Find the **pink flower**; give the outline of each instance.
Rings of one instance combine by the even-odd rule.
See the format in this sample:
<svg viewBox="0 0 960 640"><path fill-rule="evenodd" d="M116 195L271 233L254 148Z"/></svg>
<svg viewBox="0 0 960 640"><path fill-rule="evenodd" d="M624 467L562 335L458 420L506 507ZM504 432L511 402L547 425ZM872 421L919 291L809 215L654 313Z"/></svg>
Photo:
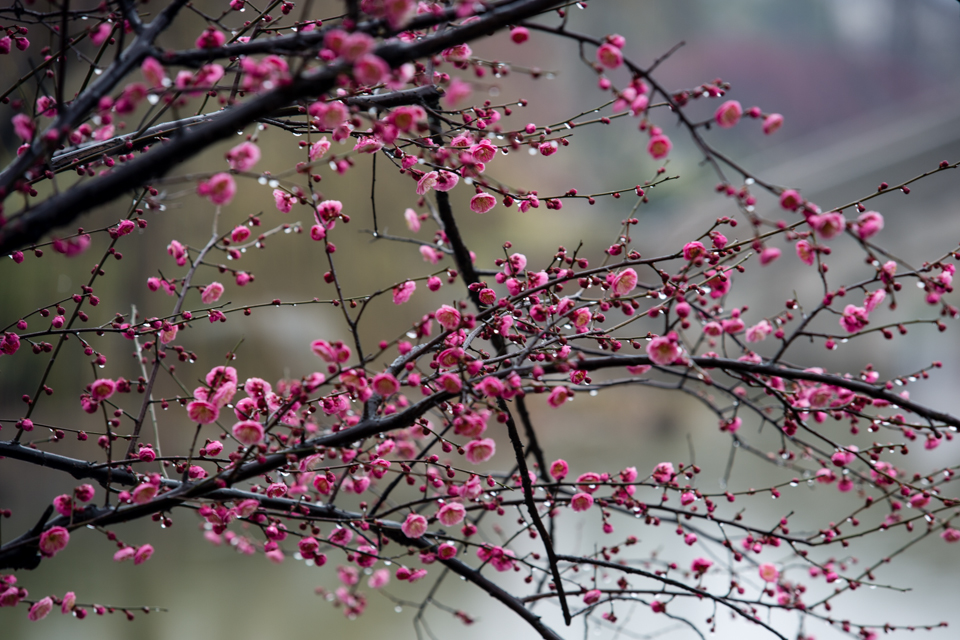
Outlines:
<svg viewBox="0 0 960 640"><path fill-rule="evenodd" d="M491 397L498 397L502 395L505 389L503 382L497 378L492 376L487 376L475 385L475 388L486 396Z"/></svg>
<svg viewBox="0 0 960 640"><path fill-rule="evenodd" d="M389 65L381 58L371 53L366 53L358 58L355 63L353 70L355 79L362 85L372 86L379 84L389 77L390 71Z"/></svg>
<svg viewBox="0 0 960 640"><path fill-rule="evenodd" d="M666 609L666 604L657 600L653 600L650 606L653 613L665 613Z"/></svg>
<svg viewBox="0 0 960 640"><path fill-rule="evenodd" d="M292 209L293 205L297 203L297 198L291 194L280 189L274 189L273 194L276 207L281 213L289 213Z"/></svg>
<svg viewBox="0 0 960 640"><path fill-rule="evenodd" d="M684 259L688 261L693 261L703 257L707 253L703 244L699 242L695 241L693 242L689 242L684 246L682 251Z"/></svg>
<svg viewBox="0 0 960 640"><path fill-rule="evenodd" d="M386 398L396 393L399 389L399 383L395 376L388 372L384 372L374 376L371 382L371 385L376 393Z"/></svg>
<svg viewBox="0 0 960 640"><path fill-rule="evenodd" d="M431 171L424 174L418 181L416 192L419 195L424 195L437 184L438 175L438 171Z"/></svg>
<svg viewBox="0 0 960 640"><path fill-rule="evenodd" d="M554 141L542 142L538 147L538 150L540 154L546 157L552 155L558 151L558 144Z"/></svg>
<svg viewBox="0 0 960 640"><path fill-rule="evenodd" d="M206 28L197 39L195 43L196 47L200 49L207 49L221 47L226 42L226 37L224 33L211 26Z"/></svg>
<svg viewBox="0 0 960 640"><path fill-rule="evenodd" d="M133 558L136 552L136 548L127 546L120 549L114 554L113 559L116 562L122 562Z"/></svg>
<svg viewBox="0 0 960 640"><path fill-rule="evenodd" d="M945 529L941 534L941 538L948 543L952 543L960 541L960 530L955 529L951 527Z"/></svg>
<svg viewBox="0 0 960 640"><path fill-rule="evenodd" d="M737 100L729 100L720 105L715 114L715 120L718 125L723 128L733 128L739 121L743 112L741 105Z"/></svg>
<svg viewBox="0 0 960 640"><path fill-rule="evenodd" d="M308 153L310 161L313 162L323 157L329 149L331 145L330 141L324 136L317 142L316 142L311 145Z"/></svg>
<svg viewBox="0 0 960 640"><path fill-rule="evenodd" d="M567 401L572 395L572 394L566 386L558 386L553 388L548 398L548 404L552 407L556 408L559 407Z"/></svg>
<svg viewBox="0 0 960 640"><path fill-rule="evenodd" d="M591 605L596 603L600 600L602 596L602 592L598 589L593 589L586 592L583 596L583 602L587 605Z"/></svg>
<svg viewBox="0 0 960 640"><path fill-rule="evenodd" d="M596 55L597 62L603 67L609 69L614 69L620 67L623 63L623 54L619 48L609 43L605 43L598 48Z"/></svg>
<svg viewBox="0 0 960 640"><path fill-rule="evenodd" d="M404 213L404 217L409 230L415 233L419 231L421 227L421 224L419 216L412 208L407 208Z"/></svg>
<svg viewBox="0 0 960 640"><path fill-rule="evenodd" d="M514 27L510 32L510 38L513 42L517 44L521 44L525 42L529 39L529 30L524 27Z"/></svg>
<svg viewBox="0 0 960 640"><path fill-rule="evenodd" d="M589 493L581 492L573 496L570 501L570 506L573 511L578 512L586 511L592 507L594 500L592 496Z"/></svg>
<svg viewBox="0 0 960 640"><path fill-rule="evenodd" d="M367 136L360 136L360 137L352 150L362 153L375 153L384 147L384 142L377 137Z"/></svg>
<svg viewBox="0 0 960 640"><path fill-rule="evenodd" d="M473 92L470 84L458 78L453 78L446 90L444 95L441 100L444 106L449 109L454 109L469 98Z"/></svg>
<svg viewBox="0 0 960 640"><path fill-rule="evenodd" d="M764 134L771 135L777 131L782 127L784 120L783 116L780 114L769 114L764 120L762 127Z"/></svg>
<svg viewBox="0 0 960 640"><path fill-rule="evenodd" d="M151 501L156 496L159 488L153 484L148 482L144 482L137 486L131 493L132 500L134 504L144 504Z"/></svg>
<svg viewBox="0 0 960 640"><path fill-rule="evenodd" d="M463 504L456 502L452 502L443 505L438 511L436 515L437 519L445 526L451 527L459 523L464 520L466 513L466 509Z"/></svg>
<svg viewBox="0 0 960 640"><path fill-rule="evenodd" d="M808 218L808 222L816 231L819 236L824 239L831 239L835 237L845 229L846 222L841 212L831 212L824 214L818 214L812 215Z"/></svg>
<svg viewBox="0 0 960 640"><path fill-rule="evenodd" d="M681 354L681 350L674 340L669 337L662 336L653 339L648 344L646 350L648 355L655 364L662 365L668 365L675 361Z"/></svg>
<svg viewBox="0 0 960 640"><path fill-rule="evenodd" d="M496 155L497 149L489 140L485 139L470 147L470 153L477 162L488 163L494 159Z"/></svg>
<svg viewBox="0 0 960 640"><path fill-rule="evenodd" d="M549 472L552 478L558 482L568 475L569 469L568 463L562 459L558 459L551 464L549 468Z"/></svg>
<svg viewBox="0 0 960 640"><path fill-rule="evenodd" d="M496 198L490 194L485 192L481 192L472 197L469 205L471 210L479 214L483 214L489 212L496 204Z"/></svg>
<svg viewBox="0 0 960 640"><path fill-rule="evenodd" d="M780 196L780 206L784 209L794 211L796 211L802 203L803 199L797 191L792 189L787 189L782 192Z"/></svg>
<svg viewBox="0 0 960 640"><path fill-rule="evenodd" d="M764 319L755 325L747 329L746 334L746 341L752 343L762 341L773 332L773 328L767 320Z"/></svg>
<svg viewBox="0 0 960 640"><path fill-rule="evenodd" d="M879 289L865 295L864 306L867 312L871 312L882 303L886 296L886 292L882 289Z"/></svg>
<svg viewBox="0 0 960 640"><path fill-rule="evenodd" d="M801 261L809 266L813 265L815 258L815 254L810 243L805 240L799 240L796 245L796 252Z"/></svg>
<svg viewBox="0 0 960 640"><path fill-rule="evenodd" d="M195 400L187 405L188 416L193 421L199 424L209 424L215 422L219 416L219 408L212 403L201 400Z"/></svg>
<svg viewBox="0 0 960 640"><path fill-rule="evenodd" d="M458 174L450 171L439 171L436 182L433 187L436 191L445 192L452 190L458 183L460 178Z"/></svg>
<svg viewBox="0 0 960 640"><path fill-rule="evenodd" d="M65 615L71 613L74 609L76 605L76 597L75 593L71 591L64 594L62 601L61 608L61 612Z"/></svg>
<svg viewBox="0 0 960 640"><path fill-rule="evenodd" d="M438 323L447 330L452 331L458 328L461 322L461 315L459 311L448 305L443 305L435 312L434 316Z"/></svg>
<svg viewBox="0 0 960 640"><path fill-rule="evenodd" d="M133 557L135 565L139 565L149 560L155 550L150 544L146 544L136 549Z"/></svg>
<svg viewBox="0 0 960 640"><path fill-rule="evenodd" d="M146 57L141 65L141 71L144 77L151 86L156 89L163 89L169 82L163 67L154 57Z"/></svg>
<svg viewBox="0 0 960 640"><path fill-rule="evenodd" d="M35 125L27 114L20 113L13 116L12 122L16 135L26 142L30 142L35 133Z"/></svg>
<svg viewBox="0 0 960 640"><path fill-rule="evenodd" d="M765 266L771 263L780 257L782 251L778 248L773 247L769 247L762 250L759 257L760 264Z"/></svg>
<svg viewBox="0 0 960 640"><path fill-rule="evenodd" d="M12 355L17 352L20 346L20 339L18 335L14 333L9 332L4 334L2 340L0 340L0 353L7 355Z"/></svg>
<svg viewBox="0 0 960 640"><path fill-rule="evenodd" d="M202 289L201 295L201 299L204 304L211 304L220 298L224 290L223 284L217 282L213 282Z"/></svg>
<svg viewBox="0 0 960 640"><path fill-rule="evenodd" d="M865 327L868 323L868 312L865 308L855 306L851 304L846 306L839 321L841 326L849 333L855 333Z"/></svg>
<svg viewBox="0 0 960 640"><path fill-rule="evenodd" d="M263 440L264 434L264 430L262 425L254 421L246 420L234 424L231 430L235 438L242 444L246 446L254 445L259 443Z"/></svg>
<svg viewBox="0 0 960 640"><path fill-rule="evenodd" d="M236 192L236 184L232 176L226 173L217 173L208 180L200 182L197 190L199 195L206 197L215 205L225 205L230 203Z"/></svg>
<svg viewBox="0 0 960 640"><path fill-rule="evenodd" d="M672 463L668 462L658 463L652 473L652 477L655 482L662 484L667 484L673 479L675 472Z"/></svg>
<svg viewBox="0 0 960 640"><path fill-rule="evenodd" d="M779 577L779 572L776 567L776 566L770 563L761 563L758 568L758 572L761 579L765 582L776 582Z"/></svg>
<svg viewBox="0 0 960 640"><path fill-rule="evenodd" d="M234 147L226 154L226 158L231 168L236 171L248 171L258 162L261 156L261 152L258 146L252 142L246 141Z"/></svg>
<svg viewBox="0 0 960 640"><path fill-rule="evenodd" d="M64 240L58 239L53 239L53 248L56 252L64 255L68 257L72 257L80 254L86 251L90 244L91 238L89 234L82 235Z"/></svg>
<svg viewBox="0 0 960 640"><path fill-rule="evenodd" d="M884 223L883 215L875 211L869 211L860 215L857 220L857 233L861 240L865 240L871 237L883 229Z"/></svg>
<svg viewBox="0 0 960 640"><path fill-rule="evenodd" d="M32 605L28 612L28 619L31 621L38 621L46 617L50 613L53 608L53 602L52 598L48 596L40 600Z"/></svg>
<svg viewBox="0 0 960 640"><path fill-rule="evenodd" d="M401 526L402 533L409 538L420 538L425 534L428 528L428 524L426 518L421 515L412 513L407 516L407 518Z"/></svg>
<svg viewBox="0 0 960 640"><path fill-rule="evenodd" d="M316 340L311 343L311 350L317 355L329 363L343 363L350 359L351 352L349 347L344 345L340 342L330 343L323 340Z"/></svg>
<svg viewBox="0 0 960 640"><path fill-rule="evenodd" d="M691 571L697 575L701 575L705 573L712 566L713 562L707 559L700 557L693 559L691 566Z"/></svg>
<svg viewBox="0 0 960 640"><path fill-rule="evenodd" d="M39 546L39 550L44 557L52 557L65 548L69 542L70 538L69 532L66 528L59 526L54 526L42 533L40 537Z"/></svg>
<svg viewBox="0 0 960 640"><path fill-rule="evenodd" d="M369 578L367 583L370 588L375 589L379 589L387 585L390 580L390 573L389 569L378 569Z"/></svg>
<svg viewBox="0 0 960 640"><path fill-rule="evenodd" d="M650 137L647 150L653 159L658 160L666 157L672 148L672 143L668 137L662 134Z"/></svg>
<svg viewBox="0 0 960 640"><path fill-rule="evenodd" d="M411 297L416 288L416 282L408 280L393 289L393 301L395 305L405 304Z"/></svg>
<svg viewBox="0 0 960 640"><path fill-rule="evenodd" d="M610 284L615 295L619 296L623 296L628 294L636 287L638 280L637 274L633 268L628 268L616 274L608 274L607 281Z"/></svg>
<svg viewBox="0 0 960 640"><path fill-rule="evenodd" d="M112 396L116 389L116 382L110 379L96 379L90 386L91 396L98 402L106 399Z"/></svg>
<svg viewBox="0 0 960 640"><path fill-rule="evenodd" d="M496 447L494 440L487 438L477 440L472 440L464 447L467 460L473 464L478 464L487 461L495 455Z"/></svg>
<svg viewBox="0 0 960 640"><path fill-rule="evenodd" d="M235 227L231 233L231 241L235 243L241 243L246 240L250 237L251 233L250 229L247 226L241 225L236 227Z"/></svg>

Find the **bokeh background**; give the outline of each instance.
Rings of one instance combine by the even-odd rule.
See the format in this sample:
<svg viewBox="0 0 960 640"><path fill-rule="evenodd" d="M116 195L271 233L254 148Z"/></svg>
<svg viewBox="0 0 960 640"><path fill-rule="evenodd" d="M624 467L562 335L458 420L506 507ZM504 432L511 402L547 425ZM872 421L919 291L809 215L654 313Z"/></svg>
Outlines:
<svg viewBox="0 0 960 640"><path fill-rule="evenodd" d="M657 70L661 82L675 91L720 77L733 84L729 97L786 116L786 126L773 137L764 137L757 122L745 120L733 131L710 131L709 140L771 183L794 187L826 209L868 195L882 180L894 184L960 156L960 5L952 0L805 0L793 2L681 0L609 1L570 7L572 29L598 35L618 32L627 38L626 54L646 65L680 42L686 43ZM164 607L129 624L119 615L78 621L55 614L38 624L27 622L24 610L0 610L0 636L12 638L213 638L311 636L416 637L412 620L417 610L371 593L367 614L353 623L313 592L316 586L336 587L336 574L289 559L281 566L204 542L197 519L181 513L168 531L149 521L120 527L117 534L131 544L153 543L157 553L142 567L111 562L114 546L98 534L78 532L57 559L18 577L34 597L73 589L81 602ZM594 398L580 397L563 412L548 412L543 401L532 400L548 457L575 461L572 472L651 467L662 460L695 460L704 468L700 488L719 491L731 446L712 418L685 396L620 388ZM298 377L318 367L307 345L316 338L347 339L338 310L303 304L295 309L264 309L213 328L197 326L177 340L198 354L197 364L179 366L188 387L242 340L236 365L243 376ZM570 146L550 158L517 153L496 158L488 173L511 185L550 194L626 189L652 177L656 166L645 153L646 139L627 118L573 132ZM536 33L522 48L499 36L474 45L475 55L544 71L536 81L522 73L473 80L476 96L486 92L493 103L530 100L505 121L505 129L563 121L602 103L594 74L579 62L576 44ZM199 248L209 238L213 207L190 194L196 180L172 177L161 184L164 208L146 213L150 228L122 242L123 262L112 261L96 292L104 300L90 322L104 322L134 304L144 317L169 313L173 299L147 290L145 280L157 274L180 275L164 248L171 237ZM484 216L458 214L480 267L491 268L506 239L533 265L546 264L558 247L584 243L584 254L596 263L634 202L604 198L592 206L568 201L561 212L496 210ZM838 615L867 623L925 624L949 621L953 628L922 633L924 638L955 638L960 620L955 604L958 551L932 536L877 573L877 582L913 590L864 589L840 599ZM731 202L712 193L716 179L666 112L653 116L676 143L667 172L681 178L652 190L633 237L643 255L673 252L718 216L737 214ZM413 245L370 240L370 162L366 157L343 177L326 168L318 190L343 204L354 220L336 231L338 269L348 296L387 288L405 276L429 272ZM871 361L884 377L910 373L939 358L945 365L929 381L910 387L911 398L959 412L956 326L943 335L924 325L889 343L877 336L827 352L820 341L793 353L794 362L853 372ZM892 194L874 202L887 221L882 239L892 251L913 264L948 253L960 239L957 177L949 171L921 182L908 195ZM324 258L304 235L278 234L234 265L257 275L255 283L224 295L236 306L266 301L329 298ZM0 324L76 291L106 245L98 236L87 254L71 260L51 253L18 266L5 260L0 281ZM140 374L128 341L105 339L94 343L108 358L107 368L97 372L72 341L50 379L56 395L44 399L35 421L98 430L98 424L77 411L78 392L97 374L135 378ZM8 459L0 462L0 505L15 514L0 524L4 541L30 527L51 498L75 486L70 478ZM438 638L534 637L514 616L472 587L449 580L439 600L479 618L475 626L464 626L447 613L431 609L425 619ZM794 293L815 304L820 285L784 244L784 257L766 269L747 272L730 304L747 305L760 317L775 314ZM851 503L830 490L812 492L803 483L778 501L749 501L751 517L770 524L795 507L795 531L844 515ZM459 294L451 287L429 295L422 286L408 306L394 307L386 297L370 306L363 323L364 339L393 338L428 311ZM22 415L21 395L33 392L46 360L23 353L0 360L0 419ZM297 221L309 224L305 209L283 216L274 209L270 187L242 179L238 195L222 214L221 230L263 211L264 228ZM380 162L376 194L381 231L408 236L401 212L416 203L411 184ZM591 625L589 637L696 637L689 628L639 607L621 607L621 629ZM693 555L669 530L650 531L617 521L615 539L635 532L649 554L688 564ZM258 134L264 156L258 168L282 172L304 158L295 138L271 128ZM784 471L740 452L728 483L732 490L783 480ZM598 521L564 521L559 542L583 553L602 543ZM181 409L160 412L161 439L166 450L183 449L193 434ZM198 16L185 12L160 44L185 49L205 26ZM867 275L860 255L838 241L830 264L838 279ZM239 137L186 162L176 176L225 170L223 154ZM890 553L906 540L889 532L869 539L851 553L869 562ZM957 464L956 446L946 445L906 463L920 469ZM898 300L901 317L932 317L919 292L905 292ZM123 212L122 202L86 215L80 224L90 229L113 224ZM764 638L761 630L722 617L716 637ZM28 70L26 56L9 55L0 71L4 86ZM6 165L17 145L9 125L3 124L1 156ZM678 601L669 611L701 621L711 613ZM774 220L782 214L771 197L761 196L758 211ZM311 18L338 14L337 3L314 2ZM69 438L56 451L78 456L95 455ZM562 625L555 606L543 602L537 609L558 630ZM385 590L411 602L429 588ZM164 378L155 395L173 398L180 390ZM838 632L814 625L805 630L820 639L838 637ZM458 211L466 211L467 188L453 192ZM692 106L696 115L708 118L717 103ZM757 446L776 447L776 440L756 433ZM207 268L197 283L226 278ZM80 60L70 60L79 84L85 68ZM32 55L46 40L34 27ZM199 2L194 5L216 13L221 3ZM430 239L429 220L417 237ZM781 559L767 550L761 560Z"/></svg>

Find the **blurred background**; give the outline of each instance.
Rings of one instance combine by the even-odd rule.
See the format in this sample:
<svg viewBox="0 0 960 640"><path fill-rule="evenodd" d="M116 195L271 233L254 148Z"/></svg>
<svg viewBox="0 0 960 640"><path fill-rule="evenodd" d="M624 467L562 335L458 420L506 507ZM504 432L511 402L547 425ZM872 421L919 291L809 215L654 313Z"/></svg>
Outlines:
<svg viewBox="0 0 960 640"><path fill-rule="evenodd" d="M627 38L625 53L643 66L685 42L656 72L662 84L675 91L720 78L733 84L728 98L784 115L786 124L775 136L764 136L757 121L744 119L736 129L707 131L709 141L768 182L793 187L826 209L870 195L883 180L895 184L960 157L960 5L953 0L803 0L792 2L682 0L606 1L570 8L571 29L595 35L618 33ZM34 598L73 589L81 602L166 608L128 623L119 615L77 621L55 613L41 623L28 623L24 609L0 609L4 638L217 638L328 635L417 637L412 622L417 610L371 592L364 618L351 623L313 590L337 587L335 571L307 567L289 556L282 567L205 542L194 517L179 513L169 531L147 521L116 529L128 544L153 543L154 559L141 566L111 562L115 547L97 532L78 532L56 560L17 576ZM695 461L704 468L698 487L717 492L732 450L713 418L685 396L622 387L593 397L580 396L562 412L549 411L542 399L531 399L548 459L566 458L573 474L635 466L644 474L662 460ZM226 170L223 153L242 139L238 136L191 160L161 185L163 209L147 212L148 228L121 241L122 262L110 260L95 290L104 302L91 313L91 326L136 308L145 317L169 314L174 299L146 289L148 276L182 276L165 249L171 237L199 248L209 239L214 207L191 195L197 181L176 176ZM347 339L339 311L322 304L230 315L226 325L194 327L176 340L197 354L197 364L177 363L188 388L243 340L235 363L241 377L298 378L319 367L308 347L312 339ZM529 258L528 268L544 267L561 244L598 264L635 200L566 201L561 211L496 209L480 218L465 209L471 191L463 185L452 193L466 238L481 268L493 268L506 239ZM569 145L550 157L513 153L493 160L487 174L512 186L554 195L625 190L653 177L656 167L632 118L574 130ZM580 63L576 44L535 32L523 47L499 36L474 44L475 56L543 70L536 81L518 71L501 78L473 78L475 97L487 92L493 104L530 101L502 121L505 131L564 121L603 104L594 73ZM955 602L958 550L931 535L875 574L877 582L913 590L862 589L837 600L836 615L870 624L934 624L947 620L953 627L922 634L924 638L955 639L960 619ZM734 203L712 192L717 179L666 111L652 116L676 144L666 171L681 178L650 190L633 237L643 255L672 253L722 215L738 215ZM324 167L318 188L325 198L341 200L353 221L334 230L338 271L347 296L388 288L404 277L432 272L412 244L370 240L370 159L364 156L343 177ZM945 364L929 381L909 387L912 399L959 413L956 325L943 334L924 324L888 343L877 335L827 352L821 341L791 352L793 362L855 373L870 361L884 378L911 373L939 359ZM879 242L912 265L955 250L960 237L957 174L947 171L871 203L887 220ZM231 305L331 297L322 277L327 261L306 236L279 233L229 267L250 271L257 279L241 290L211 267L200 271L195 283L224 282ZM7 325L31 310L70 297L108 246L100 233L87 253L71 260L51 252L18 265L5 260L0 283L0 324ZM103 424L77 410L79 393L97 375L139 377L131 342L107 338L93 342L109 361L98 371L73 341L67 344L50 380L56 395L44 398L33 420L98 431ZM748 324L777 313L794 293L808 306L819 302L820 282L780 239L781 260L741 276L729 304L749 307ZM448 579L440 601L479 619L467 627L448 613L431 608L424 619L438 638L535 637L513 615L471 586ZM0 523L3 541L31 527L50 499L74 487L73 479L11 460L0 461L0 506L14 513ZM603 537L595 520L565 520L557 542L571 551L584 553L633 533L641 538L640 557L657 556L685 565L703 549L687 549L667 525L656 531L615 520L616 534ZM857 500L828 489L811 492L803 482L776 501L758 497L743 503L750 518L771 525L794 508L791 528L798 532L846 515ZM461 295L455 286L430 294L422 285L409 304L396 308L385 295L366 310L361 334L368 343L399 336L424 314ZM221 232L261 212L265 230L289 222L312 223L305 207L280 215L267 185L240 179L238 195L220 217ZM618 605L619 630L591 618L589 637L694 638L691 629L639 606ZM33 394L47 360L24 351L0 360L0 419L22 416L21 395ZM410 237L401 214L416 203L412 184L380 161L375 188L380 231ZM291 135L270 128L257 134L264 154L257 170L285 171L305 157ZM727 488L738 490L780 482L791 473L739 451ZM852 243L837 240L829 262L836 284L871 276ZM163 449L183 451L193 433L182 409L173 406L159 417ZM891 531L850 547L862 567L896 551L909 539ZM9 55L0 71L3 87L29 70L47 36L34 26L28 55ZM205 22L186 10L160 44L171 49L191 47ZM916 451L904 464L912 471L957 464L957 445L948 442L932 452ZM889 317L934 317L919 291L904 290ZM87 230L115 224L129 201L122 199L81 219ZM722 614L715 637L770 637ZM779 440L748 422L742 434L762 450L776 450ZM64 455L95 456L95 438L83 445L69 437L54 449ZM678 601L668 611L701 623L713 610ZM786 218L772 197L759 193L758 213L770 219ZM4 124L0 162L8 164L19 142ZM338 15L340 3L313 2L312 19ZM563 626L555 605L542 602L536 609L557 630ZM814 624L802 630L818 639L840 637L839 631ZM430 586L385 590L412 602ZM154 395L174 398L181 390L162 377ZM709 118L716 101L691 106L694 118ZM202 0L193 5L216 14L224 4ZM778 562L788 556L768 549L757 560ZM415 237L429 241L435 228L429 220ZM786 630L797 630L788 616L773 617ZM78 87L85 65L71 59ZM4 421L0 438L10 438L13 425ZM841 440L847 427L826 425ZM792 579L805 579L803 567L793 567ZM47 326L34 315L30 329ZM509 464L503 451L492 463ZM837 333L834 320L820 328ZM186 307L201 306L194 294Z"/></svg>

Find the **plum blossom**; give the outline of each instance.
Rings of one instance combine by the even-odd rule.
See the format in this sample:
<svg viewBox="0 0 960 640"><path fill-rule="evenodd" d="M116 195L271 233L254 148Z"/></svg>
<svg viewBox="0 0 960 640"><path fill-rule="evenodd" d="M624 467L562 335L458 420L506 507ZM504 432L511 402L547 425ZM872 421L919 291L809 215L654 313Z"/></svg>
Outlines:
<svg viewBox="0 0 960 640"><path fill-rule="evenodd" d="M53 601L51 597L47 596L33 604L28 611L28 619L31 621L39 621L46 617L53 610Z"/></svg>
<svg viewBox="0 0 960 640"><path fill-rule="evenodd" d="M40 537L39 546L39 550L44 557L52 557L64 549L69 542L70 538L68 530L61 526L55 526L43 532Z"/></svg>
<svg viewBox="0 0 960 640"><path fill-rule="evenodd" d="M743 112L741 105L737 100L729 100L720 105L715 114L715 120L718 125L723 128L733 128L739 121Z"/></svg>
<svg viewBox="0 0 960 640"><path fill-rule="evenodd" d="M875 211L867 211L858 216L856 227L858 237L862 240L868 239L884 228L884 219L882 215Z"/></svg>
<svg viewBox="0 0 960 640"><path fill-rule="evenodd" d="M549 473L554 480L559 481L566 477L569 471L568 463L564 459L559 459L550 464Z"/></svg>
<svg viewBox="0 0 960 640"><path fill-rule="evenodd" d="M648 343L646 350L648 355L655 364L662 365L668 365L674 362L682 354L674 336L669 335L655 338Z"/></svg>
<svg viewBox="0 0 960 640"><path fill-rule="evenodd" d="M428 524L426 518L420 514L411 513L407 517L401 527L402 532L409 538L421 538L428 529Z"/></svg>
<svg viewBox="0 0 960 640"><path fill-rule="evenodd" d="M567 401L572 395L569 389L565 386L561 385L553 388L548 398L548 404L552 407L556 408L559 407Z"/></svg>
<svg viewBox="0 0 960 640"><path fill-rule="evenodd" d="M489 212L496 204L496 198L492 195L485 192L481 192L472 197L469 205L471 210L479 214L483 214Z"/></svg>
<svg viewBox="0 0 960 640"><path fill-rule="evenodd" d="M459 311L448 305L443 305L435 312L434 316L438 323L447 330L452 331L458 328L461 322L461 315Z"/></svg>
<svg viewBox="0 0 960 640"><path fill-rule="evenodd" d="M381 58L371 53L366 53L358 58L354 64L353 72L355 78L360 84L370 86L379 84L389 77L390 71L389 65Z"/></svg>
<svg viewBox="0 0 960 640"><path fill-rule="evenodd" d="M819 237L829 240L835 237L845 229L846 223L845 219L842 213L838 212L832 212L824 214L817 214L811 215L808 219L809 225L815 229Z"/></svg>
<svg viewBox="0 0 960 640"><path fill-rule="evenodd" d="M776 567L776 566L771 563L761 563L758 568L758 572L761 579L765 582L776 582L779 577L779 572Z"/></svg>
<svg viewBox="0 0 960 640"><path fill-rule="evenodd" d="M662 462L657 464L652 473L652 477L655 482L663 484L667 484L673 479L675 472L673 465L669 462Z"/></svg>
<svg viewBox="0 0 960 640"><path fill-rule="evenodd" d="M773 134L782 127L784 120L783 116L780 114L769 114L764 120L762 127L764 134L769 135Z"/></svg>
<svg viewBox="0 0 960 640"><path fill-rule="evenodd" d="M607 279L608 284L610 284L614 294L617 296L624 296L631 292L637 286L638 278L636 271L632 268L628 268L616 274L608 274Z"/></svg>
<svg viewBox="0 0 960 640"><path fill-rule="evenodd" d="M198 184L197 191L200 196L207 197L214 205L225 205L231 202L236 192L236 184L233 177L226 173L217 173L208 180L202 181Z"/></svg>
<svg viewBox="0 0 960 640"><path fill-rule="evenodd" d="M218 282L213 282L202 289L201 295L201 299L204 304L211 304L219 300L224 291L224 288L222 284Z"/></svg>
<svg viewBox="0 0 960 640"><path fill-rule="evenodd" d="M472 92L472 88L470 84L458 78L453 78L446 90L444 95L441 100L444 106L449 109L454 109L459 105L469 99Z"/></svg>
<svg viewBox="0 0 960 640"><path fill-rule="evenodd" d="M246 420L234 424L231 430L235 438L242 444L248 446L260 443L264 436L264 429L258 422Z"/></svg>
<svg viewBox="0 0 960 640"><path fill-rule="evenodd" d="M308 155L311 162L315 162L324 156L330 148L331 144L329 140L324 136L318 141L312 144L309 149Z"/></svg>
<svg viewBox="0 0 960 640"><path fill-rule="evenodd" d="M464 520L466 513L466 509L464 505L458 502L450 502L442 506L438 511L436 515L439 522L448 527L454 526Z"/></svg>
<svg viewBox="0 0 960 640"><path fill-rule="evenodd" d="M610 43L605 43L598 48L596 56L598 64L607 69L615 69L619 67L623 64L623 54L619 48Z"/></svg>
<svg viewBox="0 0 960 640"><path fill-rule="evenodd" d="M773 328L769 322L765 319L750 327L746 331L746 341L751 343L763 341L765 338L773 332Z"/></svg>
<svg viewBox="0 0 960 640"><path fill-rule="evenodd" d="M419 231L421 227L421 222L418 214L411 208L407 208L404 213L404 217L409 230L415 233Z"/></svg>
<svg viewBox="0 0 960 640"><path fill-rule="evenodd" d="M495 443L492 439L488 438L477 440L472 440L464 447L467 460L473 464L478 464L487 461L495 455L496 448Z"/></svg>
<svg viewBox="0 0 960 640"><path fill-rule="evenodd" d="M672 148L672 143L666 135L660 134L652 136L648 144L647 150L653 159L658 160L666 157Z"/></svg>
<svg viewBox="0 0 960 640"><path fill-rule="evenodd" d="M247 141L236 146L226 153L226 158L232 170L241 172L250 170L259 161L261 154L259 147L252 142Z"/></svg>
<svg viewBox="0 0 960 640"><path fill-rule="evenodd" d="M865 327L868 323L868 311L863 307L858 307L851 304L846 305L839 321L841 326L849 333L855 333Z"/></svg>
<svg viewBox="0 0 960 640"><path fill-rule="evenodd" d="M90 385L90 392L93 399L99 402L112 396L116 390L117 386L115 381L110 379L98 379Z"/></svg>
<svg viewBox="0 0 960 640"><path fill-rule="evenodd" d="M812 266L815 260L815 253L811 244L805 240L799 240L796 245L796 252L801 261L807 265Z"/></svg>
<svg viewBox="0 0 960 640"><path fill-rule="evenodd" d="M573 511L580 512L590 509L593 505L594 499L589 493L581 492L574 495L570 500L570 506Z"/></svg>
<svg viewBox="0 0 960 640"><path fill-rule="evenodd" d="M411 297L416 288L416 282L409 280L393 288L393 301L395 305L400 305L406 303Z"/></svg>

